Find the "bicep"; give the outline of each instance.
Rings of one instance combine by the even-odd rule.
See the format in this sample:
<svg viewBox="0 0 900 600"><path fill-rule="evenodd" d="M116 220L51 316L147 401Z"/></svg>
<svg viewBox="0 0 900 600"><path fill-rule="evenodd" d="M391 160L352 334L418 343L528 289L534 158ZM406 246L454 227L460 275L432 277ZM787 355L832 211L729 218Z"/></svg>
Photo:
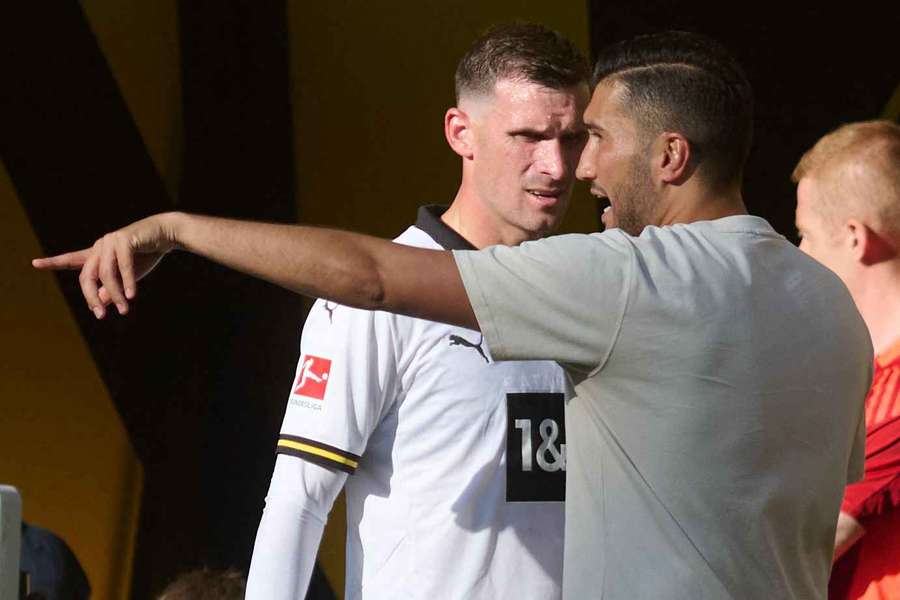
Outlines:
<svg viewBox="0 0 900 600"><path fill-rule="evenodd" d="M479 326L456 263L450 251L431 250L398 245L390 254L377 262L383 290L382 306L384 310L424 319L478 330Z"/></svg>
<svg viewBox="0 0 900 600"><path fill-rule="evenodd" d="M291 388L278 448L279 452L296 456L320 465L352 474L356 469L370 437L391 407L398 390L398 347L390 315L357 309L318 300L311 310L301 339L301 355Z"/></svg>

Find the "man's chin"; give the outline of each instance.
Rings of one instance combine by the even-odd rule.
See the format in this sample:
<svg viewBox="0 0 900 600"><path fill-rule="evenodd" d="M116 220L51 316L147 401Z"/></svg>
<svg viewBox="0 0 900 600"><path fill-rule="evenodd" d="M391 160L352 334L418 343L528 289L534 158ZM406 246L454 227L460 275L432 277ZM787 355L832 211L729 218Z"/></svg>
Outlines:
<svg viewBox="0 0 900 600"><path fill-rule="evenodd" d="M527 234L529 240L537 240L552 235L560 226L562 219L555 216L543 215L543 218L533 223L531 227L528 228Z"/></svg>

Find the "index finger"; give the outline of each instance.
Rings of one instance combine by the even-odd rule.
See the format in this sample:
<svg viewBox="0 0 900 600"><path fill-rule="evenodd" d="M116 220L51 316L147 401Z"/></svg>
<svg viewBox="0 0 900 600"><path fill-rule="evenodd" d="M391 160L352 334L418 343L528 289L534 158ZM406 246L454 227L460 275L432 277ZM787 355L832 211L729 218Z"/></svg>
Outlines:
<svg viewBox="0 0 900 600"><path fill-rule="evenodd" d="M85 249L77 251L66 253L49 257L37 258L32 260L32 267L44 270L63 270L67 269L74 270L81 269L89 257L90 249Z"/></svg>

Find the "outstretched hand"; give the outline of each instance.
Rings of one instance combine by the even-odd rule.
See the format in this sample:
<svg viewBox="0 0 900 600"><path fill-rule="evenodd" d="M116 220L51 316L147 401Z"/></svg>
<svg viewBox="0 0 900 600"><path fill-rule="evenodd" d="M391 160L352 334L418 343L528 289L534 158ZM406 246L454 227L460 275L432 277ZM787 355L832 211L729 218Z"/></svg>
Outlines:
<svg viewBox="0 0 900 600"><path fill-rule="evenodd" d="M129 306L128 302L136 296L137 282L154 268L167 252L177 247L177 242L172 214L161 214L152 216L105 235L96 241L92 247L73 252L33 260L32 264L36 269L51 270L80 270L79 282L86 302L97 318L104 318L107 304L114 303L120 314L127 314Z"/></svg>

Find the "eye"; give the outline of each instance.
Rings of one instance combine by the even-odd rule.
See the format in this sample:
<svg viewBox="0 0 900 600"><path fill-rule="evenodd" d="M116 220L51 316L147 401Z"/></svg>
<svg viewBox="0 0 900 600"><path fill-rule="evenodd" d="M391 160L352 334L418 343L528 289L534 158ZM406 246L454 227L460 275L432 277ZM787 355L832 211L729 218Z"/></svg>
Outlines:
<svg viewBox="0 0 900 600"><path fill-rule="evenodd" d="M564 135L561 142L568 144L579 144L585 142L588 136L588 131L581 131L581 132Z"/></svg>

